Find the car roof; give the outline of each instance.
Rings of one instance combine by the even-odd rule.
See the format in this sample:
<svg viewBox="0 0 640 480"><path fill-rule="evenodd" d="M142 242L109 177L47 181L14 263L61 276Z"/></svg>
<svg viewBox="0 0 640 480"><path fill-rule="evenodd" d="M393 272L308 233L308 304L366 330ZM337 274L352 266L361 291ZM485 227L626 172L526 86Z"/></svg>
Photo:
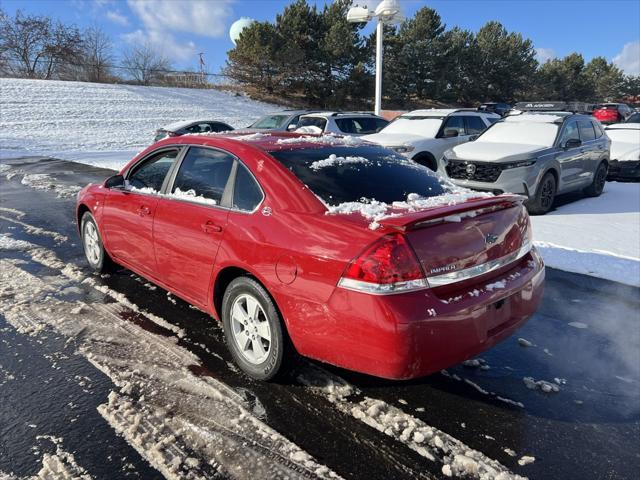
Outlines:
<svg viewBox="0 0 640 480"><path fill-rule="evenodd" d="M330 111L319 111L317 112L313 112L300 116L310 116L333 117L342 117L340 118L349 117L370 117L383 118L371 112L352 112Z"/></svg>
<svg viewBox="0 0 640 480"><path fill-rule="evenodd" d="M262 115L260 118L277 115L287 115L291 116L300 115L319 112L317 111L319 110L314 110L304 109L296 110L292 109L290 110L286 109L288 110L284 110L272 112Z"/></svg>
<svg viewBox="0 0 640 480"><path fill-rule="evenodd" d="M535 123L562 123L567 116L566 112L546 112L544 113L525 113L507 116L502 120L503 122L514 123L528 122Z"/></svg>
<svg viewBox="0 0 640 480"><path fill-rule="evenodd" d="M415 110L402 114L401 117L429 117L440 118L445 117L454 113L471 114L494 117L499 117L499 115L488 112L482 112L472 108L453 108L449 109L421 109Z"/></svg>
<svg viewBox="0 0 640 480"><path fill-rule="evenodd" d="M171 131L176 131L186 127L193 124L202 123L219 123L227 125L227 123L219 120L211 119L191 119L189 120L177 121L161 128L164 130Z"/></svg>

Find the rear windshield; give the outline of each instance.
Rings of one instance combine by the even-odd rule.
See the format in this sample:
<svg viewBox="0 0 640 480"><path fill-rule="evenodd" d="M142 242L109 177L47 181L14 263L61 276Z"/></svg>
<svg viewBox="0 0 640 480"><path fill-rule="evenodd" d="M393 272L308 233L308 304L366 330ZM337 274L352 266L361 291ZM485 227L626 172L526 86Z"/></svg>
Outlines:
<svg viewBox="0 0 640 480"><path fill-rule="evenodd" d="M290 170L319 197L328 205L336 205L346 202L356 202L373 199L390 204L396 201L406 201L409 194L414 193L426 198L437 196L450 191L446 184L432 171L390 150L376 146L368 146L348 147L332 146L328 148L297 149L271 152L269 153Z"/></svg>
<svg viewBox="0 0 640 480"><path fill-rule="evenodd" d="M273 129L278 128L291 116L287 115L279 115L270 115L263 117L259 119L247 128L262 129Z"/></svg>

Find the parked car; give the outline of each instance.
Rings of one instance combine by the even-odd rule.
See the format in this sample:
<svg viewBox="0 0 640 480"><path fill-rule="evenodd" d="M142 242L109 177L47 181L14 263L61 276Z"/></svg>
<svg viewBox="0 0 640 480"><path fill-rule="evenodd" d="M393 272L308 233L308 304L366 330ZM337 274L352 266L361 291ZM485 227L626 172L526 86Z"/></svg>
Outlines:
<svg viewBox="0 0 640 480"><path fill-rule="evenodd" d="M478 111L489 113L494 113L504 117L511 109L511 106L506 103L488 102L482 104L478 107Z"/></svg>
<svg viewBox="0 0 640 480"><path fill-rule="evenodd" d="M346 112L317 112L317 113L302 115L296 128L318 133L356 136L368 134L376 133L389 124L389 121L379 116L372 113Z"/></svg>
<svg viewBox="0 0 640 480"><path fill-rule="evenodd" d="M599 196L603 190L608 170L610 142L599 122L589 115L562 111L547 111L544 106L539 109L534 107L518 115L509 115L489 128L473 142L455 147L446 153L441 173L446 174L456 184L469 188L497 193L510 192L524 195L528 198L527 206L531 214L543 214L550 210L557 194L583 189L588 196ZM526 107L520 106L519 110L523 111Z"/></svg>
<svg viewBox="0 0 640 480"><path fill-rule="evenodd" d="M297 128L300 117L302 115L315 112L315 110L284 110L282 111L269 114L263 116L247 127L244 131L255 132L280 132L293 131Z"/></svg>
<svg viewBox="0 0 640 480"><path fill-rule="evenodd" d="M164 138L179 136L186 134L190 134L231 131L235 129L224 122L212 120L187 120L173 123L159 129L155 132L154 143Z"/></svg>
<svg viewBox="0 0 640 480"><path fill-rule="evenodd" d="M146 149L103 184L86 186L77 197L77 221L89 266L101 273L115 262L145 277L222 321L226 342L237 365L252 378L267 380L275 377L291 351L341 367L393 379L413 378L434 372L482 352L513 333L535 312L543 292L544 266L531 241L531 225L520 196L479 198L470 192L461 193L440 177L388 149L363 142L357 146L334 137L324 144L315 137L286 134L255 137L230 136L196 136L168 138ZM390 205L397 200L412 202L412 208L393 210L394 215L378 218L376 229L365 215L348 209L365 197Z"/></svg>
<svg viewBox="0 0 640 480"><path fill-rule="evenodd" d="M500 116L492 113L484 113L469 109L431 109L427 110L416 110L399 116L377 134L364 136L363 139L385 146L435 171L438 169L438 164L444 152L453 146L473 140L487 128L494 121L500 120Z"/></svg>
<svg viewBox="0 0 640 480"><path fill-rule="evenodd" d="M640 112L638 113L634 113L630 116L629 116L625 122L626 123L640 123Z"/></svg>
<svg viewBox="0 0 640 480"><path fill-rule="evenodd" d="M622 123L633 114L633 110L625 104L619 103L607 103L605 104L601 104L596 106L593 111L593 116L599 120L602 124L617 123Z"/></svg>
<svg viewBox="0 0 640 480"><path fill-rule="evenodd" d="M640 123L633 123L628 121L623 124L613 124L605 127L605 132L611 141L610 156L611 157L607 179L612 180L627 180L640 181Z"/></svg>

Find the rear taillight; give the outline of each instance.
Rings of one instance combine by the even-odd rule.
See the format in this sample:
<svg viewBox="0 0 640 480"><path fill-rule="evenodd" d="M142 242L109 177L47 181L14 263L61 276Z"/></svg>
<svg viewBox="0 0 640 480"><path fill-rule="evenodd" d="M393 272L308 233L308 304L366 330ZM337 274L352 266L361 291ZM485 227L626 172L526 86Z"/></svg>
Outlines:
<svg viewBox="0 0 640 480"><path fill-rule="evenodd" d="M426 288L428 284L417 257L402 234L397 233L381 238L370 246L350 263L338 284L340 287L372 294L386 294L397 293Z"/></svg>

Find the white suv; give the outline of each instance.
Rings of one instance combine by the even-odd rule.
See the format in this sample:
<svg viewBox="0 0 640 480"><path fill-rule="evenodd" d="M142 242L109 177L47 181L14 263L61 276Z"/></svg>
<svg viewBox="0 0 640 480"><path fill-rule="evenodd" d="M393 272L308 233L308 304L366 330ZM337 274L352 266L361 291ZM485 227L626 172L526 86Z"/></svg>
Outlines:
<svg viewBox="0 0 640 480"><path fill-rule="evenodd" d="M343 112L320 112L300 116L297 126L297 131L312 133L331 133L341 135L353 135L358 136L377 132L389 124L388 120L371 113Z"/></svg>
<svg viewBox="0 0 640 480"><path fill-rule="evenodd" d="M392 149L401 154L435 171L437 170L445 151L457 145L474 139L493 123L501 119L497 114L480 112L468 109L429 109L427 110L416 110L397 117L379 133L365 136L364 140L370 141Z"/></svg>

